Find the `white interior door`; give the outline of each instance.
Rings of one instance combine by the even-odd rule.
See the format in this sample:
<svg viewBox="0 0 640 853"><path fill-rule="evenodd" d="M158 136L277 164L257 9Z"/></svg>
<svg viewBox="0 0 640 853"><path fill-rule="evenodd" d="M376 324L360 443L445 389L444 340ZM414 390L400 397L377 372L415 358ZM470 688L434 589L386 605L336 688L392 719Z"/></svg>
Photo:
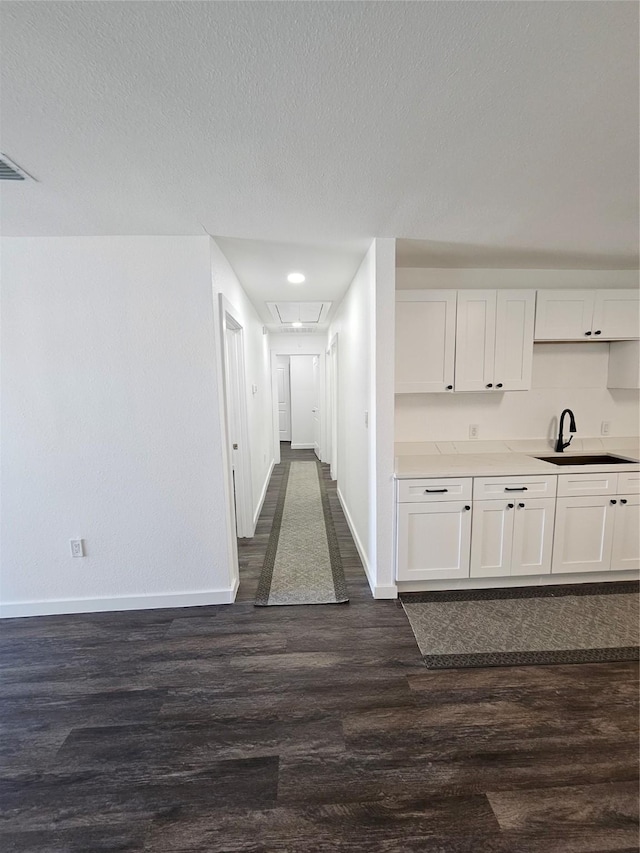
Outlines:
<svg viewBox="0 0 640 853"><path fill-rule="evenodd" d="M315 454L319 459L321 458L320 447L320 360L318 356L314 356L312 364L314 401L312 409L313 421L313 447Z"/></svg>
<svg viewBox="0 0 640 853"><path fill-rule="evenodd" d="M291 437L290 371L289 357L279 357L277 362L276 373L277 377L278 411L279 441L291 442Z"/></svg>
<svg viewBox="0 0 640 853"><path fill-rule="evenodd" d="M232 481L237 537L253 537L251 467L246 404L246 389L244 367L243 330L235 318L225 311L223 320L225 375L225 401L227 436L232 469Z"/></svg>

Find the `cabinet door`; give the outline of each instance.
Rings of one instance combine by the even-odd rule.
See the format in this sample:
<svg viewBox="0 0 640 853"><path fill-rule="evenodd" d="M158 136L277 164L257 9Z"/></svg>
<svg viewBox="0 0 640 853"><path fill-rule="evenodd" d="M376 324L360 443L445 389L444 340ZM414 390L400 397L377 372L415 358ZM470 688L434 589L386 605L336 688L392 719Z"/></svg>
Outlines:
<svg viewBox="0 0 640 853"><path fill-rule="evenodd" d="M615 506L610 503L612 499L607 496L562 497L557 500L552 566L552 573L606 571L610 569Z"/></svg>
<svg viewBox="0 0 640 853"><path fill-rule="evenodd" d="M528 390L531 386L534 323L535 315L535 291L531 290L497 290L495 345L495 363L493 381L495 390Z"/></svg>
<svg viewBox="0 0 640 853"><path fill-rule="evenodd" d="M469 562L471 519L470 505L456 500L438 503L398 505L397 580L403 581L469 577Z"/></svg>
<svg viewBox="0 0 640 853"><path fill-rule="evenodd" d="M494 382L496 301L496 290L479 290L477 291L458 291L456 330L455 376L455 391L479 391L492 390Z"/></svg>
<svg viewBox="0 0 640 853"><path fill-rule="evenodd" d="M511 575L536 575L549 574L551 570L555 505L555 498L516 501L514 515L514 525L511 570Z"/></svg>
<svg viewBox="0 0 640 853"><path fill-rule="evenodd" d="M397 291L396 296L395 377L395 393L407 393L441 392L453 389L454 375L456 292L443 290L426 291Z"/></svg>
<svg viewBox="0 0 640 853"><path fill-rule="evenodd" d="M592 336L592 324L596 291L582 290L538 290L536 300L535 340L589 340Z"/></svg>
<svg viewBox="0 0 640 853"><path fill-rule="evenodd" d="M640 496L636 494L618 496L617 503L614 507L614 530L611 563L611 570L638 570L640 566Z"/></svg>
<svg viewBox="0 0 640 853"><path fill-rule="evenodd" d="M597 290L596 294L593 319L593 335L603 339L632 339L640 337L640 292L636 290Z"/></svg>
<svg viewBox="0 0 640 853"><path fill-rule="evenodd" d="M475 501L473 505L473 514L470 573L470 577L493 577L510 575L513 532L514 502L503 500L492 500L490 501Z"/></svg>

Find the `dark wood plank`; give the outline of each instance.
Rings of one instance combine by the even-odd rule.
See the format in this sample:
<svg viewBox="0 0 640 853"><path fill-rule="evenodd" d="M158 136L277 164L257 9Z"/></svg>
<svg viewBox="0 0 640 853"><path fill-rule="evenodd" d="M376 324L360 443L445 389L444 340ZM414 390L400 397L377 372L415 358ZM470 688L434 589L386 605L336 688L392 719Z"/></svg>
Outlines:
<svg viewBox="0 0 640 853"><path fill-rule="evenodd" d="M500 825L513 847L524 853L590 853L596 851L631 849L638 843L638 787L636 781L601 785L595 784L569 787L488 793L488 798Z"/></svg>

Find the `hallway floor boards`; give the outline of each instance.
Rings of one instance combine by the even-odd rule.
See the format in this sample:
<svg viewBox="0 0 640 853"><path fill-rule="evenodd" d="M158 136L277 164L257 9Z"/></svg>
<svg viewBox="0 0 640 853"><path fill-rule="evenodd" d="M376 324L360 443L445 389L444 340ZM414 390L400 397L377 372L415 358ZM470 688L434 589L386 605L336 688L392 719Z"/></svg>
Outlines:
<svg viewBox="0 0 640 853"><path fill-rule="evenodd" d="M350 605L254 608L253 601L281 472L275 469L255 539L240 544L241 582L237 605L4 620L0 625L0 748L0 850L39 853L90 851L305 853L396 853L593 853L637 851L637 664L629 663L437 671L425 670L408 623L396 601L373 601L332 484L331 498L350 596Z"/></svg>

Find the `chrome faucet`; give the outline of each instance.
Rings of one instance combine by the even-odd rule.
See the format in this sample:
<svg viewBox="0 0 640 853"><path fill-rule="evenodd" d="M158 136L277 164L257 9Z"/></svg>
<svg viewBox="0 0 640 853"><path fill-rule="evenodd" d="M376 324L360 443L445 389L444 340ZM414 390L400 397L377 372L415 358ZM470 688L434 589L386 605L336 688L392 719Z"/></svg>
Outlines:
<svg viewBox="0 0 640 853"><path fill-rule="evenodd" d="M564 443L563 436L563 426L565 415L568 414L570 419L569 424L569 429L571 434L576 433L576 426L573 412L569 409L564 409L559 420L559 432L555 447L555 452L561 453L564 449L570 445L573 435L570 435L568 441Z"/></svg>

